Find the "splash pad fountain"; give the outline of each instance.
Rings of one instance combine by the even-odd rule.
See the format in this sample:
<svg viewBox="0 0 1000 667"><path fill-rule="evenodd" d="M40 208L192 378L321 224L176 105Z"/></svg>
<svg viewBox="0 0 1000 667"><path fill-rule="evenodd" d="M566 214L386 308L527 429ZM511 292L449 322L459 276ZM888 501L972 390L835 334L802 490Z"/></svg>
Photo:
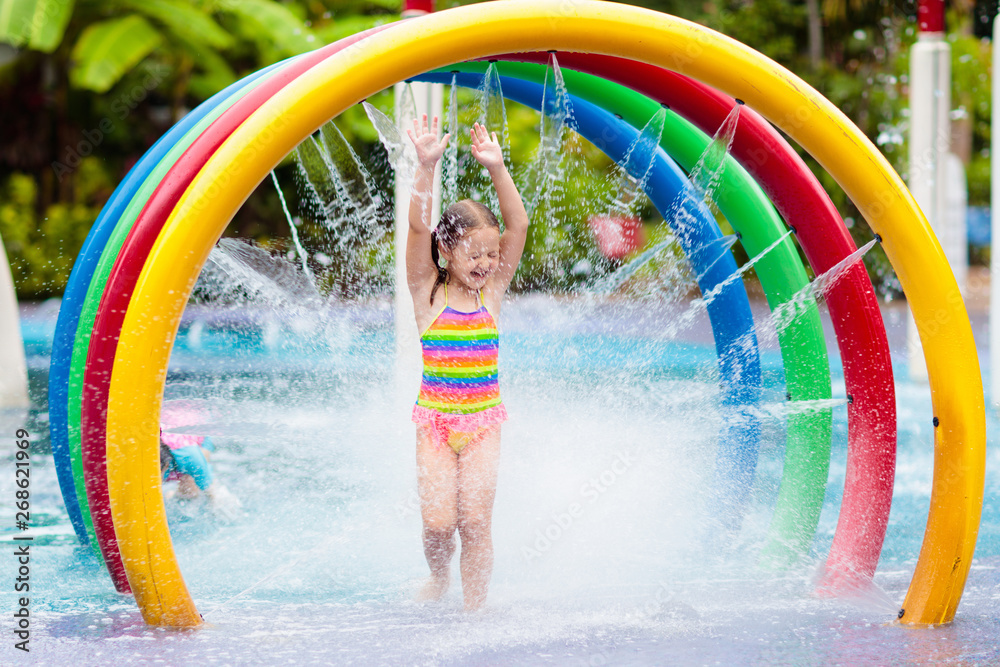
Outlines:
<svg viewBox="0 0 1000 667"><path fill-rule="evenodd" d="M259 73L212 98L160 141L117 190L81 255L75 298L68 290L53 355L53 445L57 461L72 462L73 437L79 438L81 476L61 471L60 484L78 532L90 536L82 507L88 506L94 535L118 589L133 591L147 624L190 627L202 623L174 557L159 487L157 435L166 368L181 315L202 265L238 205L287 153L334 115L387 86L440 68L449 81L456 62L520 52L517 59L536 60L557 49L562 66L595 72L655 71L662 79L684 74L741 100L805 147L835 176L879 234L909 298L924 338L933 398L935 435L934 489L924 545L899 616L902 624L940 624L953 619L971 562L981 508L985 458L983 399L976 353L961 297L933 236L899 178L866 139L840 113L798 79L752 51L698 26L633 7L584 2L570 6L512 2L454 10L357 36ZM824 576L825 589L834 593L874 574L888 515L895 430L890 367L872 293L862 268L854 264L827 295L845 367L850 445L843 505ZM795 228L796 236L817 274L832 268L855 250L843 225L806 179L778 177L796 167L785 149L776 149L776 134L760 122L734 140L733 152ZM757 272L775 309L807 285L784 226L775 217L772 222L747 222L740 232L751 256L775 244L786 247L784 259L762 260ZM819 509L802 512L802 497L822 497L826 462L819 461L819 483L795 472L781 488L788 517L772 534L774 560L786 563L815 529ZM818 458L830 457L822 412L802 417L802 450L795 450L791 424L785 470L817 471L814 451L804 444L827 441ZM733 104L707 93L667 104L714 131ZM578 107L597 106L589 121L628 132L628 126L610 124L635 109L610 107L600 121L599 89L576 97ZM786 359L786 381L793 387L799 373L829 372L825 361L798 370ZM502 86L507 95L530 76L521 70ZM792 400L823 400L831 395L819 385L819 394L792 395ZM729 463L735 474L756 462L736 456ZM747 326L736 326L731 341L746 344ZM733 380L720 351L720 382ZM804 343L792 339L780 349L793 355ZM651 114L636 113L630 124L641 129ZM734 317L720 317L714 333L734 324ZM825 215L801 216L805 205ZM737 404L753 406L753 397L739 396ZM683 163L677 146L663 148ZM419 42L426 47L418 53L405 47Z"/></svg>

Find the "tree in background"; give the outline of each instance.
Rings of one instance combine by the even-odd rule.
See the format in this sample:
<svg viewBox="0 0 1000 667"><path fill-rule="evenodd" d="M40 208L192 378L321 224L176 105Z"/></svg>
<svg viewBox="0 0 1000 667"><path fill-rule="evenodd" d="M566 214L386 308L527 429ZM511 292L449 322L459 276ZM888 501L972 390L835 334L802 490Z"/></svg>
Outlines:
<svg viewBox="0 0 1000 667"><path fill-rule="evenodd" d="M61 293L76 253L103 204L127 169L187 110L236 80L265 66L394 18L399 4L394 0L343 0L287 2L272 0L0 0L0 95L6 102L0 110L0 233L6 245L19 294L23 298L40 298Z"/></svg>

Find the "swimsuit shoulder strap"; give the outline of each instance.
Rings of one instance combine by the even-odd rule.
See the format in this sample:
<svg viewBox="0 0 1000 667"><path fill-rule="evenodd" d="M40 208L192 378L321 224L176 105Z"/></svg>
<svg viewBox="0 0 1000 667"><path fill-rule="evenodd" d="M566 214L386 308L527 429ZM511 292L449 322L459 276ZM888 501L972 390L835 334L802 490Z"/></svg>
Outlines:
<svg viewBox="0 0 1000 667"><path fill-rule="evenodd" d="M479 289L479 296L480 308L485 309L486 311L494 321L496 324L496 319L492 311L486 306L484 298L483 299L482 289Z"/></svg>

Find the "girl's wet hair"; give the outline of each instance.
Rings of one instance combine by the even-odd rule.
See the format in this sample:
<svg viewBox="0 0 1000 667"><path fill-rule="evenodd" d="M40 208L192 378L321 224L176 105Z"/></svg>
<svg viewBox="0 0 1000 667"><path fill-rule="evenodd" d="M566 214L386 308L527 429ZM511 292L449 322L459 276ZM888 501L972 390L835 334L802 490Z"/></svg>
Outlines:
<svg viewBox="0 0 1000 667"><path fill-rule="evenodd" d="M439 285L446 283L448 278L448 270L440 266L439 262L440 256L438 244L449 250L454 249L467 230L490 226L500 229L500 224L493 212L483 204L467 199L451 204L443 213L440 222L432 232L431 241L431 250L432 260L437 268L438 275L430 296L430 301L433 305L434 296Z"/></svg>

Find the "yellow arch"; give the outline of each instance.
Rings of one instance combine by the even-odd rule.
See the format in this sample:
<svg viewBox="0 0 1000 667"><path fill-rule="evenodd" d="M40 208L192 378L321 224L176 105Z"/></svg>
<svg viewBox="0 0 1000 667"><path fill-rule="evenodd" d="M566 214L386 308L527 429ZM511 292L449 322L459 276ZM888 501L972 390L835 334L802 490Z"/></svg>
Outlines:
<svg viewBox="0 0 1000 667"><path fill-rule="evenodd" d="M904 607L903 623L936 624L952 620L964 586L975 544L981 511L985 462L985 407L977 355L965 307L940 245L901 179L865 136L837 109L803 81L750 48L701 26L637 7L586 0L507 0L444 11L394 26L327 59L278 92L233 133L199 173L169 218L142 272L125 319L115 360L108 407L108 472L114 521L129 580L147 624L191 627L202 622L183 582L170 542L158 479L158 420L168 359L183 310L203 263L231 217L254 188L293 147L330 118L372 94L410 76L459 61L513 51L553 49L619 55L679 71L741 99L801 144L834 176L879 235L910 302L925 351L936 418L934 479L927 531Z"/></svg>

